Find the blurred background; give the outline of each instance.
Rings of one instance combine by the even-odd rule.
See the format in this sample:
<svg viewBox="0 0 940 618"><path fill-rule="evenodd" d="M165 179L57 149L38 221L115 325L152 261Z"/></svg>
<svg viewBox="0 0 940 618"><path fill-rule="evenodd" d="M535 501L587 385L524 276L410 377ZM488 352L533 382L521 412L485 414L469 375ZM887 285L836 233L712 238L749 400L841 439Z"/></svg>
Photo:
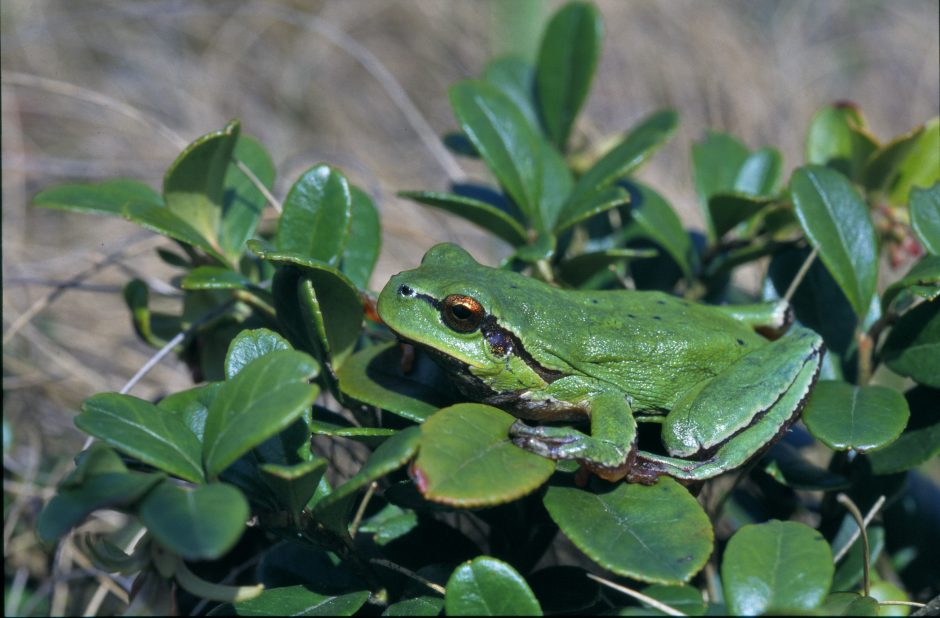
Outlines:
<svg viewBox="0 0 940 618"><path fill-rule="evenodd" d="M186 143L235 119L270 150L278 170L275 194L281 197L304 170L321 161L337 166L373 196L383 219L383 249L370 287L379 290L390 275L415 265L428 247L440 241L458 241L484 262L495 263L509 248L453 217L395 198L398 189L443 189L458 175L487 180L479 163L455 159L441 148L438 137L456 127L447 98L448 85L478 74L493 54L514 53L535 57L542 24L560 3L540 0L491 1L449 0L196 1L4 0L0 6L2 45L2 195L4 527L5 589L29 593L26 608L38 614L66 612L70 592L97 584L79 555L59 556L55 574L50 549L39 547L32 530L37 514L84 439L70 422L82 399L96 392L119 389L154 352L135 338L120 289L131 276L145 278L159 302L173 303L172 271L153 255L160 240L123 221L30 208L31 196L58 183L129 177L160 188L163 173ZM824 104L848 99L861 107L875 136L887 141L939 113L937 0L755 0L622 2L597 0L605 21L604 49L591 94L576 129L575 143L595 150L657 108L677 108L682 120L676 137L638 174L672 201L690 227L702 227L690 173L689 146L709 128L732 132L750 147L775 146L784 153L784 178L803 161L803 138L813 112ZM168 357L133 392L140 397L157 397L190 384L185 367Z"/></svg>

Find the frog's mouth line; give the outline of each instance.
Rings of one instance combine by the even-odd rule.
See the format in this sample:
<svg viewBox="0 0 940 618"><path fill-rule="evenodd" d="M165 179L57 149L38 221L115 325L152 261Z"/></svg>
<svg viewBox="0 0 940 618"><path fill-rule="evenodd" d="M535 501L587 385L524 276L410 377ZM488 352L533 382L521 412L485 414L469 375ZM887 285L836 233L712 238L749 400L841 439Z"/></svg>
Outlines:
<svg viewBox="0 0 940 618"><path fill-rule="evenodd" d="M544 367L529 354L519 338L509 330L500 326L496 317L490 313L486 313L480 323L479 329L488 341L500 340L500 349L507 349L509 353L519 358L542 379L549 384L564 376L562 372ZM437 311L442 324L447 325L442 316L443 302L425 293L414 291L411 296L429 303ZM426 348L433 348L429 344L413 341ZM451 356L445 352L435 349L438 355ZM458 361L467 362L462 359L451 357ZM509 343L508 347L505 342Z"/></svg>

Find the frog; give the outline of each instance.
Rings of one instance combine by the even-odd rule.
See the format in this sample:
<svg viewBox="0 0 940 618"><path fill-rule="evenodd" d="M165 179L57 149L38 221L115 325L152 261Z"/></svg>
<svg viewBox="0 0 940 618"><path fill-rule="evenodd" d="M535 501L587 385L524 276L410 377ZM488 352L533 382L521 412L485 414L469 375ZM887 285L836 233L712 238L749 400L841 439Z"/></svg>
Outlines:
<svg viewBox="0 0 940 618"><path fill-rule="evenodd" d="M500 408L516 417L507 436L517 447L557 461L570 460L605 480L654 484L661 475L692 484L744 466L783 436L799 416L817 380L824 351L823 339L810 329L792 325L792 312L785 300L745 305L705 305L660 291L564 289L508 269L485 266L456 244L444 243L429 248L418 267L392 276L377 298L377 315L398 338L428 353L468 399ZM659 423L663 453L638 449L638 423Z"/></svg>

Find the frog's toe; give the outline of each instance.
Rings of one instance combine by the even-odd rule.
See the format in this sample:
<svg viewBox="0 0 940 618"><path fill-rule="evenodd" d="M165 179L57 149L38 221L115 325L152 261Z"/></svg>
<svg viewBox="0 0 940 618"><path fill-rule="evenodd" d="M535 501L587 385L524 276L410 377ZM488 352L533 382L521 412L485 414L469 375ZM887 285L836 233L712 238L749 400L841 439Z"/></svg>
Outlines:
<svg viewBox="0 0 940 618"><path fill-rule="evenodd" d="M541 456L554 459L553 454L557 449L536 438L525 436L518 436L511 439L514 445L525 450Z"/></svg>

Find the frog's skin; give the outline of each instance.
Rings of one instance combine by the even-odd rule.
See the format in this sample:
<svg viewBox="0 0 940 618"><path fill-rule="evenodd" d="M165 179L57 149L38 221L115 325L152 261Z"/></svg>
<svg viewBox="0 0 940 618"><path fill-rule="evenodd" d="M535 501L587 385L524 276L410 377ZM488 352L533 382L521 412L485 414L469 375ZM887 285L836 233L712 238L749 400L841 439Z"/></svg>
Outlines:
<svg viewBox="0 0 940 618"><path fill-rule="evenodd" d="M699 305L660 292L562 290L523 275L478 264L467 252L453 244L440 244L428 251L419 268L393 276L378 300L378 314L398 336L427 350L445 369L468 398L502 408L520 418L533 421L570 421L590 418L590 436L570 427L532 426L517 420L510 431L515 444L551 459L574 459L605 479L652 483L662 473L686 481L703 480L739 466L777 440L798 416L816 380L823 350L820 337L800 327L772 343L755 333L755 328L780 332L788 318L784 302L734 308ZM637 420L662 422L662 442L670 456L636 451Z"/></svg>

